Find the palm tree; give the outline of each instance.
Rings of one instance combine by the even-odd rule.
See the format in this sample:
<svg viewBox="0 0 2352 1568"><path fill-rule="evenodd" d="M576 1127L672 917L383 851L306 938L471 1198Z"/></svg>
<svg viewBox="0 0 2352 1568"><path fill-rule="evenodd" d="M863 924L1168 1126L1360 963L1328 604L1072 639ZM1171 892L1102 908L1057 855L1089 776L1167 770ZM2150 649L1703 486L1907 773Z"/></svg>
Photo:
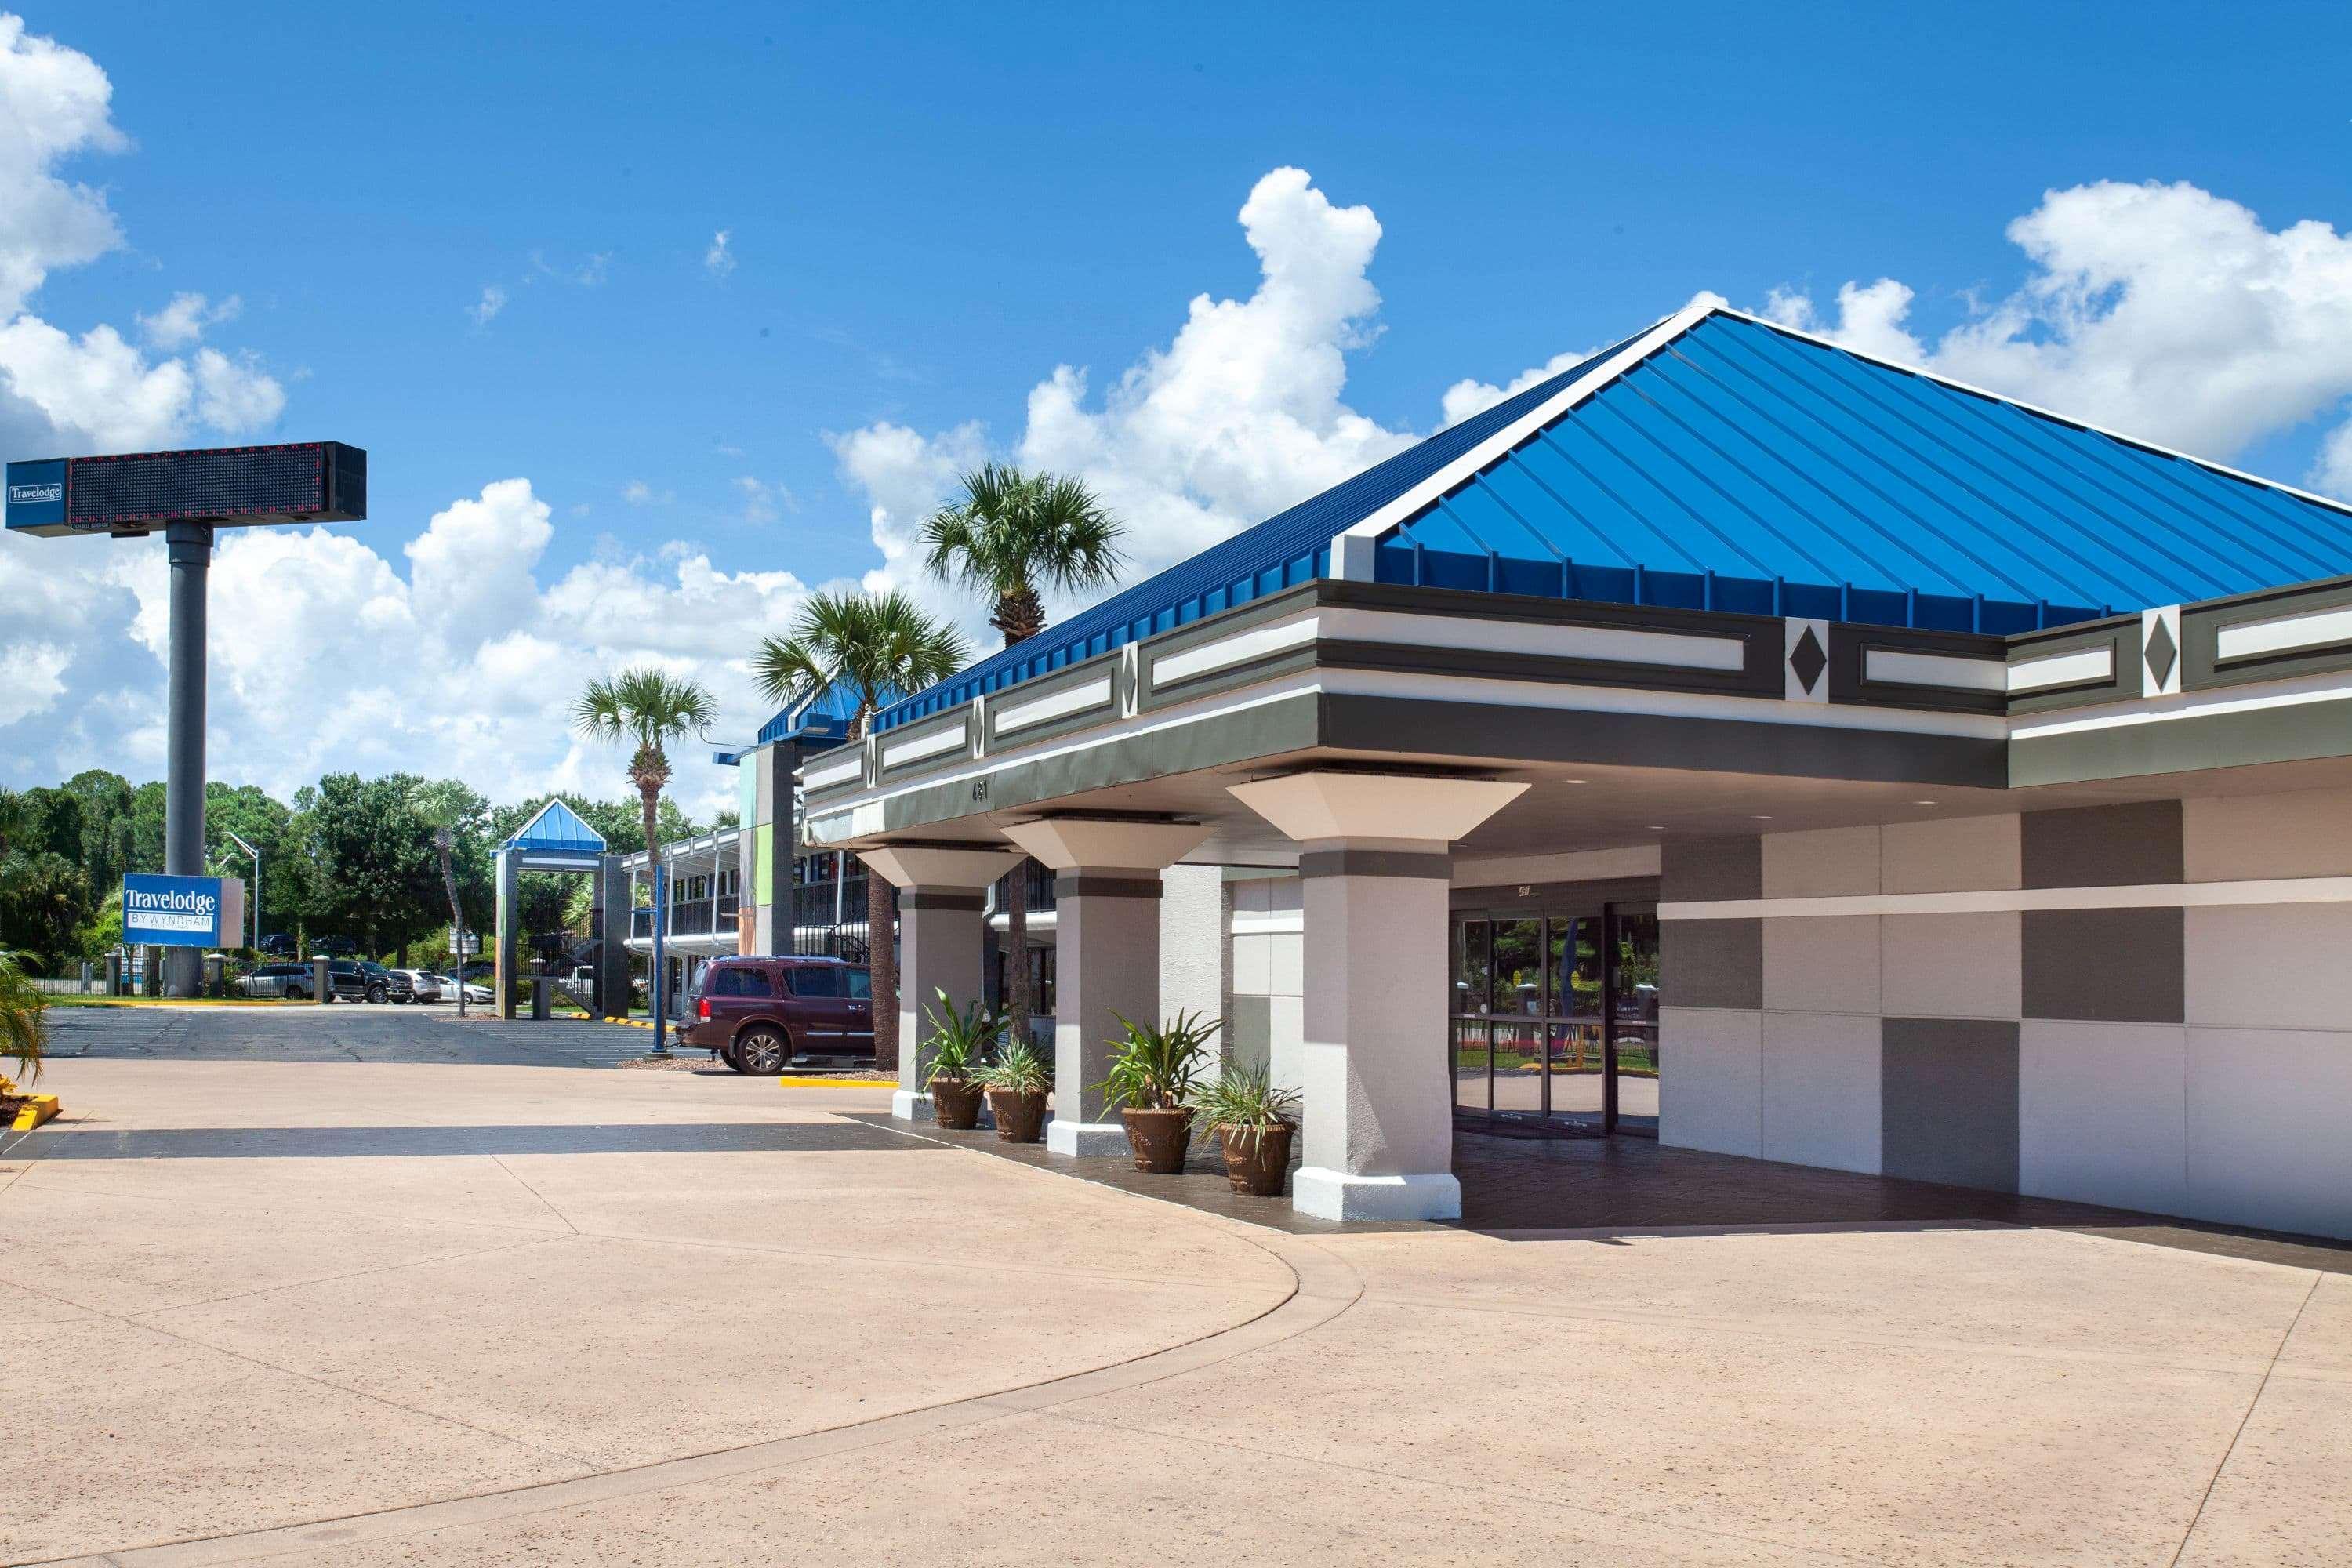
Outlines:
<svg viewBox="0 0 2352 1568"><path fill-rule="evenodd" d="M651 667L628 670L616 678L593 679L583 689L574 706L574 727L586 738L608 741L633 739L637 742L629 764L629 773L640 795L646 851L657 898L661 886L657 819L661 792L672 774L664 744L705 731L716 715L716 702L701 686Z"/></svg>
<svg viewBox="0 0 2352 1568"><path fill-rule="evenodd" d="M414 797L419 813L432 827L432 837L439 859L446 894L449 904L451 940L462 946L464 922L454 864L454 852L457 830L477 807L477 797L462 784L453 779L421 785ZM458 1011L465 1012L464 987L465 955L462 951L453 954L459 978Z"/></svg>
<svg viewBox="0 0 2352 1568"><path fill-rule="evenodd" d="M990 462L961 478L961 496L932 515L921 530L928 567L934 575L987 594L994 600L990 624L1003 633L1007 648L1045 629L1040 584L1075 593L1108 586L1115 580L1123 559L1116 545L1125 528L1081 480ZM1032 1008L1027 942L1027 888L1030 862L1024 856L1003 882L1009 950L1007 1009L1015 1019L1015 1038L1028 1038Z"/></svg>
<svg viewBox="0 0 2352 1568"><path fill-rule="evenodd" d="M0 958L0 1059L15 1063L16 1079L28 1085L40 1078L47 1035L46 1015L47 1000L43 992L26 975L13 958Z"/></svg>
<svg viewBox="0 0 2352 1568"><path fill-rule="evenodd" d="M882 704L945 679L962 667L968 653L962 637L929 616L902 592L885 595L819 594L808 600L787 637L765 639L753 658L753 671L763 696L786 707L801 703L838 687L856 703L848 737L861 742ZM867 879L868 952L877 1068L895 1068L898 1058L898 990L889 887L882 878L868 871Z"/></svg>

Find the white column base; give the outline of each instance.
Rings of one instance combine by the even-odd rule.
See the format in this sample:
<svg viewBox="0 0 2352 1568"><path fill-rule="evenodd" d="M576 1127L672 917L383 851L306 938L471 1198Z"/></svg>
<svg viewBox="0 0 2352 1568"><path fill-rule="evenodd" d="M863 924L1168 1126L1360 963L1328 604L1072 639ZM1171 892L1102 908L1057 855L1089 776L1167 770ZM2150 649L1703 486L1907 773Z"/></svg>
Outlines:
<svg viewBox="0 0 2352 1568"><path fill-rule="evenodd" d="M901 1089L894 1091L891 1102L891 1116L896 1120L908 1121L929 1121L934 1120L931 1097L928 1094Z"/></svg>
<svg viewBox="0 0 2352 1568"><path fill-rule="evenodd" d="M1085 1157L1122 1156L1131 1152L1131 1146L1123 1122L1090 1124L1056 1118L1047 1124L1045 1142L1050 1153Z"/></svg>
<svg viewBox="0 0 2352 1568"><path fill-rule="evenodd" d="M1306 1166L1291 1175L1294 1212L1335 1221L1458 1219L1462 1212L1459 1181L1450 1173L1419 1174L1353 1175L1326 1168Z"/></svg>

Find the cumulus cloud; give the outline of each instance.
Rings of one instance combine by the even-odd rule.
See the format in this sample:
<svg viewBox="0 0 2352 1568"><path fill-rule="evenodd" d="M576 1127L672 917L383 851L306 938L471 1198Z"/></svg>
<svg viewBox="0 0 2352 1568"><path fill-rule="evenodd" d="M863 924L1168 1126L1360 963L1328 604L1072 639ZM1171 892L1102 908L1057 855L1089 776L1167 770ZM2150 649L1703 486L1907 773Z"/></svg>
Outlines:
<svg viewBox="0 0 2352 1568"><path fill-rule="evenodd" d="M183 293L140 324L149 344L167 357L151 359L110 324L74 333L28 311L32 298L52 271L93 260L121 243L121 231L101 192L62 176L59 165L80 155L122 151L129 143L110 121L111 83L91 58L26 31L21 17L0 13L0 437L15 451L114 450L175 444L198 430L238 437L268 425L284 406L281 386L251 357L204 350L193 358L170 357L196 345L205 330L237 313L234 296L212 307L202 294Z"/></svg>
<svg viewBox="0 0 2352 1568"><path fill-rule="evenodd" d="M1347 355L1376 336L1379 296L1368 275L1381 227L1369 206L1336 206L1303 170L1281 167L1258 180L1237 216L1260 265L1259 285L1246 300L1195 296L1170 342L1148 350L1096 396L1087 370L1062 364L1029 392L1025 427L1010 455L1022 463L1083 477L1129 524L1129 578L1150 574L1403 448L1416 434L1385 427L1345 405ZM971 422L929 436L886 421L830 437L845 479L867 498L872 535L885 563L866 579L871 586L909 586L973 624L978 617L968 600L926 584L913 542L921 521L992 448L984 427Z"/></svg>
<svg viewBox="0 0 2352 1568"><path fill-rule="evenodd" d="M632 506L666 505L675 500L675 492L667 490L657 491L642 479L633 479L625 484L622 493L625 500Z"/></svg>
<svg viewBox="0 0 2352 1568"><path fill-rule="evenodd" d="M763 524L776 521L784 512L799 510L799 500L789 488L779 482L764 481L751 474L737 477L734 486L742 501L742 518L747 522Z"/></svg>
<svg viewBox="0 0 2352 1568"><path fill-rule="evenodd" d="M508 291L498 284L485 284L477 302L467 308L467 312L478 327L486 326L503 310L509 300Z"/></svg>
<svg viewBox="0 0 2352 1568"><path fill-rule="evenodd" d="M2271 230L2252 209L2188 184L2102 182L2052 192L2005 231L2030 263L2024 283L1930 340L1909 327L1915 290L1894 278L1841 286L1832 311L1801 292L1776 291L1765 311L1784 323L2200 456L2224 459L2254 441L2317 416L2341 419L2352 392L2352 237L2313 219ZM2341 425L2326 441L2313 479L2352 495L2352 437Z"/></svg>
<svg viewBox="0 0 2352 1568"><path fill-rule="evenodd" d="M326 529L225 529L210 575L210 717L216 774L287 793L330 769L456 773L498 799L518 799L560 786L611 795L623 787L625 755L572 735L566 707L586 676L650 663L705 683L721 703L714 740L747 740L769 711L753 695L747 661L760 637L785 629L807 594L791 572L723 569L692 545L604 556L548 577L541 568L555 532L551 510L528 479L516 477L450 503L390 558L365 538ZM0 699L0 750L13 749L27 777L66 776L80 766L155 767L133 727L7 726L52 710L67 692L160 692L166 653L168 572L160 543L0 541L0 658L26 673ZM701 813L732 802L732 776L698 763L698 744L677 748L681 804ZM7 590L50 576L43 600L17 608ZM67 558L34 562L30 547L53 542Z"/></svg>
<svg viewBox="0 0 2352 1568"><path fill-rule="evenodd" d="M714 277L723 278L736 268L737 261L730 248L731 230L719 228L715 234L704 255L703 263L707 270Z"/></svg>

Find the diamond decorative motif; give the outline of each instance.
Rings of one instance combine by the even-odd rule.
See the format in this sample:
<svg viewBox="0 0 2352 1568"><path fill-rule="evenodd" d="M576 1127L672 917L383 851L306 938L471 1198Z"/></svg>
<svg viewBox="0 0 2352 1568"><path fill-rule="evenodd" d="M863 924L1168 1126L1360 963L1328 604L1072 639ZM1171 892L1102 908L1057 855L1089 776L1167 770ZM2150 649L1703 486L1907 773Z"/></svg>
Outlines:
<svg viewBox="0 0 2352 1568"><path fill-rule="evenodd" d="M1809 694L1812 692L1827 663L1826 654L1812 627L1807 626L1789 656L1790 665L1800 681L1801 689Z"/></svg>
<svg viewBox="0 0 2352 1568"><path fill-rule="evenodd" d="M2146 664L2157 688L2160 689L2167 683L2177 658L2178 649L2164 620L2159 617L2155 621L2152 634L2147 640L2145 651Z"/></svg>

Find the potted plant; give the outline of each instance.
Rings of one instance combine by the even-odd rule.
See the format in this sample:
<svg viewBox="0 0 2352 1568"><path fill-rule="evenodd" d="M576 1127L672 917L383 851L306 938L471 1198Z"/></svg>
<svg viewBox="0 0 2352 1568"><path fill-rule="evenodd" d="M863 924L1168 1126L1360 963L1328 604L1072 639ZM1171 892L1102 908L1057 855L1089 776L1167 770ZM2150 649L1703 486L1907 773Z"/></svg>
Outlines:
<svg viewBox="0 0 2352 1568"><path fill-rule="evenodd" d="M1042 1141L1046 1099L1053 1083L1052 1069L1036 1047L1028 1041L1014 1039L1003 1045L993 1060L975 1072L974 1079L984 1087L1000 1140L1032 1144Z"/></svg>
<svg viewBox="0 0 2352 1568"><path fill-rule="evenodd" d="M1228 1064L1216 1082L1202 1089L1195 1098L1195 1113L1220 1137L1230 1185L1234 1192L1262 1196L1279 1196L1285 1185L1297 1120L1300 1095L1296 1090L1273 1087L1265 1066Z"/></svg>
<svg viewBox="0 0 2352 1568"><path fill-rule="evenodd" d="M47 996L10 956L0 956L0 1060L13 1064L16 1077L27 1087L40 1078L47 1037ZM28 1098L8 1076L0 1075L0 1130L7 1129Z"/></svg>
<svg viewBox="0 0 2352 1568"><path fill-rule="evenodd" d="M1222 1019L1202 1023L1198 1014L1180 1014L1162 1027L1153 1028L1114 1014L1125 1034L1110 1043L1113 1048L1108 1075L1102 1086L1108 1107L1119 1108L1138 1170L1157 1173L1181 1173L1191 1133L1192 1112L1188 1101L1212 1037L1222 1026Z"/></svg>
<svg viewBox="0 0 2352 1568"><path fill-rule="evenodd" d="M991 1014L978 999L958 1011L944 989L937 989L938 1008L924 1009L932 1032L922 1047L930 1064L924 1084L932 1096L936 1124L945 1130L971 1130L976 1127L982 1089L974 1076L1006 1025L1006 1019Z"/></svg>

